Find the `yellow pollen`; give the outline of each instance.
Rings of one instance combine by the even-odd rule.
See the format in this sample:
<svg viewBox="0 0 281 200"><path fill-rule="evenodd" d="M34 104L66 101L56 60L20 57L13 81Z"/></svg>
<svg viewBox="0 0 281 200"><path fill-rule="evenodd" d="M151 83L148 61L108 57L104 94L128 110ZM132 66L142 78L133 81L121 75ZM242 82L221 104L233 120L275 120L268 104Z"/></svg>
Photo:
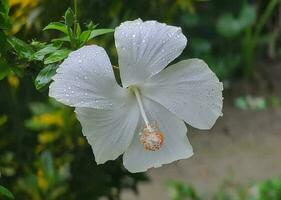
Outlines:
<svg viewBox="0 0 281 200"><path fill-rule="evenodd" d="M145 150L150 151L159 151L161 148L163 144L164 140L164 136L162 132L160 131L158 127L152 127L150 126L149 128L147 127L144 128L140 136L140 141L143 145Z"/></svg>

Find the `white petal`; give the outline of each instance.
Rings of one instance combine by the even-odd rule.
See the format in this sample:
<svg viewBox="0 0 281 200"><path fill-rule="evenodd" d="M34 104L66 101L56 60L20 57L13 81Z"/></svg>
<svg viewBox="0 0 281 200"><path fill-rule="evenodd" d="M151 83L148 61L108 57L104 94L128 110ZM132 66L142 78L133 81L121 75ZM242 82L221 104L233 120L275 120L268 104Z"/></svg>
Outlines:
<svg viewBox="0 0 281 200"><path fill-rule="evenodd" d="M49 96L53 97L57 100L65 104L72 106L80 107L103 108L109 107L115 104L120 105L120 101L126 94L125 90L118 85L115 79L110 61L104 49L95 45L85 46L71 53L67 59L61 64L57 70L57 74L53 78L54 81L50 84Z"/></svg>
<svg viewBox="0 0 281 200"><path fill-rule="evenodd" d="M160 130L164 135L164 143L159 151L148 151L144 149L143 145L139 141L140 137L138 132L136 133L132 142L128 149L124 152L123 158L124 166L131 172L141 172L145 171L150 168L155 167L159 167L164 164L170 163L177 160L187 158L193 155L192 147L189 142L186 135L187 130L185 125L183 121L178 119L174 115L161 105L147 98L143 98L144 107L148 113L148 117L150 121L154 120L159 124ZM139 126L143 126L143 122Z"/></svg>
<svg viewBox="0 0 281 200"><path fill-rule="evenodd" d="M136 130L139 119L139 112L137 107L135 103L135 98L126 102L126 105L112 110L105 110L89 108L76 108L75 111L80 122L82 126L82 132L86 137L89 143L92 147L95 157L97 163L101 164L109 160L114 160L126 150L131 142L134 134Z"/></svg>
<svg viewBox="0 0 281 200"><path fill-rule="evenodd" d="M171 66L162 71L158 74L154 76L142 87L141 92L145 95L161 104L180 118L187 122L189 124L200 129L208 129L212 127L218 117L222 115L222 109L223 101L222 94L223 86L214 73L210 70L208 66L204 61L197 59L191 59L182 61Z"/></svg>
<svg viewBox="0 0 281 200"><path fill-rule="evenodd" d="M186 37L182 33L181 28L167 25L163 23L159 23L156 21L147 21L143 22L139 19L134 21L127 21L115 29L115 43L117 50L119 61L120 73L123 86L126 87L130 85L141 83L146 79L157 73L167 66L172 61L181 54L186 45L187 41Z"/></svg>

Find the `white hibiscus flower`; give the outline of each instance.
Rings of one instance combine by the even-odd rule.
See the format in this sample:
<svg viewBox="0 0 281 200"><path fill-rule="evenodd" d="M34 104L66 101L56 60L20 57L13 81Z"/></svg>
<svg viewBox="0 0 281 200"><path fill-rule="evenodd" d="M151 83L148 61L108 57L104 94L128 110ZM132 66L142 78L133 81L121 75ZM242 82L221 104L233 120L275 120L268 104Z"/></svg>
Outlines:
<svg viewBox="0 0 281 200"><path fill-rule="evenodd" d="M59 67L51 85L49 95L64 104L75 107L75 111L82 126L82 130L93 150L97 164L115 159L123 153L124 166L131 172L141 172L153 167L158 167L164 164L190 157L193 153L192 147L189 142L186 135L187 130L184 121L194 127L201 129L210 129L218 117L222 115L222 84L204 61L197 59L184 60L164 69L168 64L181 54L186 45L187 41L180 28L153 21L144 21L138 20L125 22L116 28L114 36L119 60L119 64L122 87L117 84L110 61L104 49L95 45L85 46L76 51L72 52L66 60Z"/></svg>

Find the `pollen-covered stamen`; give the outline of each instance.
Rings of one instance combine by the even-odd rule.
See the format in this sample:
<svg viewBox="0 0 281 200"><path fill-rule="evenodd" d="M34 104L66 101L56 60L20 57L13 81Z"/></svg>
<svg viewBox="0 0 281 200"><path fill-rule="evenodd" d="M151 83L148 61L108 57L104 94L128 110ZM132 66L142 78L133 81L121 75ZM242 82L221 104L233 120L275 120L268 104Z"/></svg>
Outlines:
<svg viewBox="0 0 281 200"><path fill-rule="evenodd" d="M144 149L146 150L153 151L159 151L164 141L164 136L162 132L160 131L158 126L157 123L150 124L146 115L140 95L140 94L137 88L136 87L132 87L132 89L136 97L139 107L141 115L145 123L145 127L144 128L140 134L140 142L144 145Z"/></svg>
<svg viewBox="0 0 281 200"><path fill-rule="evenodd" d="M160 150L161 147L164 141L164 137L163 133L159 130L159 128L156 124L154 125L150 125L150 129L149 130L146 126L140 134L140 141L143 145L145 150L152 151L156 151Z"/></svg>

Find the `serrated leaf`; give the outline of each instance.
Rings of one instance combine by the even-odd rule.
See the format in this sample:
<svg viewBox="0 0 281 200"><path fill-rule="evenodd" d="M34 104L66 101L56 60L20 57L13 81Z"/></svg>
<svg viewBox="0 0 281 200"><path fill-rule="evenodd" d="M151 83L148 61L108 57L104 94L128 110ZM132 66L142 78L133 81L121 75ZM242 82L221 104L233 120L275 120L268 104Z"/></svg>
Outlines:
<svg viewBox="0 0 281 200"><path fill-rule="evenodd" d="M98 35L102 35L108 33L114 32L114 29L94 29L96 30L92 30L90 35L88 39L88 41L94 38L95 37L100 36Z"/></svg>
<svg viewBox="0 0 281 200"><path fill-rule="evenodd" d="M56 51L50 55L44 60L44 64L49 64L57 62L62 60L66 58L71 51L67 49L61 49Z"/></svg>
<svg viewBox="0 0 281 200"><path fill-rule="evenodd" d="M14 195L6 188L0 185L0 194L1 194L5 196L10 199L15 199Z"/></svg>
<svg viewBox="0 0 281 200"><path fill-rule="evenodd" d="M62 32L66 34L68 34L67 27L65 24L58 22L52 22L46 26L43 30L45 31L46 30L57 30Z"/></svg>
<svg viewBox="0 0 281 200"><path fill-rule="evenodd" d="M57 49L58 51L59 46L57 47L51 44L48 45L42 49L41 49L33 54L31 58L31 60L35 60L42 61L46 55L47 55L56 51Z"/></svg>
<svg viewBox="0 0 281 200"><path fill-rule="evenodd" d="M58 69L58 65L49 65L47 66L40 71L35 80L35 85L36 89L40 90L41 89L51 82L52 78L56 73L57 67Z"/></svg>
<svg viewBox="0 0 281 200"><path fill-rule="evenodd" d="M8 38L8 41L9 43L16 52L19 57L22 58L28 59L32 57L31 56L35 53L34 52L31 47L31 46L26 43L23 41L15 37L12 36Z"/></svg>

